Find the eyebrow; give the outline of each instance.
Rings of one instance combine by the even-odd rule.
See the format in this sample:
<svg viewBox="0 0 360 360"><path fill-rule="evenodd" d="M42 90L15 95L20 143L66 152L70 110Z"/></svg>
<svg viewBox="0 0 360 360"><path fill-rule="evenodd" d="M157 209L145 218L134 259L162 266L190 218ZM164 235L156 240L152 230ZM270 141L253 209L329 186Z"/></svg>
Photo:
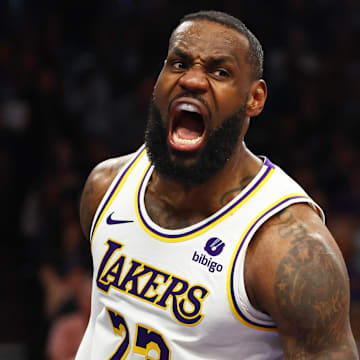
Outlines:
<svg viewBox="0 0 360 360"><path fill-rule="evenodd" d="M191 62L193 60L192 56L189 55L189 54L178 48L176 48L173 50L173 54L174 54L180 58L185 60L189 62ZM170 55L172 55L171 52Z"/></svg>
<svg viewBox="0 0 360 360"><path fill-rule="evenodd" d="M236 62L233 56L227 55L222 55L220 56L211 56L206 59L206 62L211 65L215 65L214 66L222 64L226 62L234 63ZM173 51L173 54L185 60L186 61L191 62L193 61L193 57L184 51L179 48L175 48Z"/></svg>
<svg viewBox="0 0 360 360"><path fill-rule="evenodd" d="M224 55L223 56L215 57L209 57L207 60L207 61L210 65L214 65L215 66L220 65L227 62L230 63L234 63L236 62L234 58L235 57Z"/></svg>

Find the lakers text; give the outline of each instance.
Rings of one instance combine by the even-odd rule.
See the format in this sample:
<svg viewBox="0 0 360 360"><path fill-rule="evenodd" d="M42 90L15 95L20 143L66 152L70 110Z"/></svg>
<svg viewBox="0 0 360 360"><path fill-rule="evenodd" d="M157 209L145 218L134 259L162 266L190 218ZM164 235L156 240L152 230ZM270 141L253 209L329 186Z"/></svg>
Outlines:
<svg viewBox="0 0 360 360"><path fill-rule="evenodd" d="M137 298L152 304L163 309L170 308L176 320L185 325L191 326L195 325L201 321L203 317L201 312L202 308L202 304L209 292L206 288L198 284L192 285L186 280L169 273L160 270L134 259L127 261L127 257L120 252L124 245L109 238L106 242L108 247L102 259L98 269L96 282L99 289L107 294L111 288L123 293Z"/></svg>

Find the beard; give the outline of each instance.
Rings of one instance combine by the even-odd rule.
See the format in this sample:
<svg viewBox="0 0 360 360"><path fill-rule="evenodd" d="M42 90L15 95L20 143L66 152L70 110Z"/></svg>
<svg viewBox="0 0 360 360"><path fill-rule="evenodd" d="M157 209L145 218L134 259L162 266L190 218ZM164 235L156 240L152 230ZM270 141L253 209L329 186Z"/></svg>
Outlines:
<svg viewBox="0 0 360 360"><path fill-rule="evenodd" d="M183 165L181 160L187 158L193 154L172 149L168 146L167 139L167 130L163 124L160 112L153 99L150 105L149 114L145 134L145 144L147 148L148 155L158 174L187 186L203 184L222 169L233 153L239 140L245 117L246 101L244 103L235 114L226 119L221 126L210 131L207 137L205 146L195 164L187 166ZM170 155L170 152L180 161L171 160Z"/></svg>

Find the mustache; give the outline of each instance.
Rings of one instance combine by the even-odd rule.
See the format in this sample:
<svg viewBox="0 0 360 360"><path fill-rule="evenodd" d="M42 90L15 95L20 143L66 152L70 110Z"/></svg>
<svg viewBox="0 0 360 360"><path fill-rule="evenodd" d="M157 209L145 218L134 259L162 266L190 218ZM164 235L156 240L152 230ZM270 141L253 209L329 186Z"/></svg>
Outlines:
<svg viewBox="0 0 360 360"><path fill-rule="evenodd" d="M169 115L170 111L170 109L173 102L179 98L186 97L193 98L197 100L203 104L206 107L210 118L212 117L212 114L209 106L205 99L204 99L200 96L194 93L188 92L185 91L174 96L174 97L169 103L167 111Z"/></svg>

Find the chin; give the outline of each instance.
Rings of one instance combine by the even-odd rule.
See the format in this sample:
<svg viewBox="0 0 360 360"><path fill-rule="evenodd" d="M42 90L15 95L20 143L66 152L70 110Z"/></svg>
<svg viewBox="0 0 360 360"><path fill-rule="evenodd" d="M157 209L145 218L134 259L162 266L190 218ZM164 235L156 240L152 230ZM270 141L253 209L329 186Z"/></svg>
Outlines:
<svg viewBox="0 0 360 360"><path fill-rule="evenodd" d="M197 162L200 160L201 156L201 150L185 151L175 149L169 146L169 157L170 161L179 166L187 167L196 166Z"/></svg>

